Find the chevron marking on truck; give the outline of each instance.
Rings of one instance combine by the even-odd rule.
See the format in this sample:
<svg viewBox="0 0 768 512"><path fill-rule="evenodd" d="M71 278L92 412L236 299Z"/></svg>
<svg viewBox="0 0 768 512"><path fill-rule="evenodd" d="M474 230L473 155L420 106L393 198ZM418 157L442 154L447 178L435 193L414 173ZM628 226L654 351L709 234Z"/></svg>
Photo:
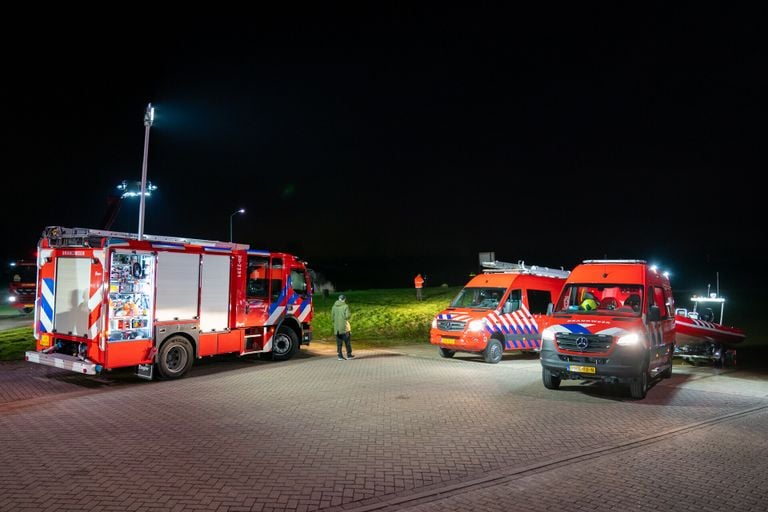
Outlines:
<svg viewBox="0 0 768 512"><path fill-rule="evenodd" d="M88 322L88 326L89 338L96 339L100 332L102 311L103 292L101 287L98 286L93 288L93 291L88 302L89 313Z"/></svg>
<svg viewBox="0 0 768 512"><path fill-rule="evenodd" d="M42 281L42 295L40 321L41 332L51 332L53 329L53 315L54 293L55 284L53 278L44 278Z"/></svg>
<svg viewBox="0 0 768 512"><path fill-rule="evenodd" d="M300 322L303 322L307 317L311 310L309 306L311 302L308 300L304 300L299 307L299 313L298 317L297 317Z"/></svg>

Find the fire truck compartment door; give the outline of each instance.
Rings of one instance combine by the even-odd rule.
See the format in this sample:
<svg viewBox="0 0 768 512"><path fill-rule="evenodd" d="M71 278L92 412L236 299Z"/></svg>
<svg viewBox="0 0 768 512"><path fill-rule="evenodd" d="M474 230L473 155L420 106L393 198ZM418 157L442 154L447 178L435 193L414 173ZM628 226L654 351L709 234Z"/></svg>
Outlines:
<svg viewBox="0 0 768 512"><path fill-rule="evenodd" d="M77 335L88 335L89 302L90 279L92 258L75 258L61 257L57 259L55 290L54 315L53 329L58 333Z"/></svg>
<svg viewBox="0 0 768 512"><path fill-rule="evenodd" d="M159 252L157 258L156 283L156 321L166 321L195 319L198 315L198 297L200 266L200 256L196 254L165 252Z"/></svg>
<svg viewBox="0 0 768 512"><path fill-rule="evenodd" d="M230 269L231 265L230 256L203 254L200 314L200 332L221 331L228 329L229 296L230 282Z"/></svg>

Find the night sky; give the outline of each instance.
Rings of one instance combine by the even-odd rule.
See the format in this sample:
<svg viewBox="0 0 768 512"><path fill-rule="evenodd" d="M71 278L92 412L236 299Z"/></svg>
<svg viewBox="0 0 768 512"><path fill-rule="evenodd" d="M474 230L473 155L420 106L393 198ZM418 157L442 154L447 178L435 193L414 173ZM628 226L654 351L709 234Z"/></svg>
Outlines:
<svg viewBox="0 0 768 512"><path fill-rule="evenodd" d="M461 285L476 268L478 251L495 251L497 259L568 268L587 258L644 258L672 271L673 288L703 292L719 271L723 293L745 294L766 284L763 253L765 192L755 183L763 175L765 64L760 13L704 7L696 3L674 10L645 8L563 10L547 5L540 11L481 8L461 10L394 7L384 2L376 8L273 12L256 7L258 14L158 17L145 13L105 18L103 23L18 18L23 37L6 35L5 100L10 109L3 126L5 197L18 205L6 210L2 254L5 260L30 256L45 225L99 228L109 199L120 180L140 180L144 138L143 111L150 100L158 117L150 135L148 179L160 188L147 202L145 232L227 241L230 214L242 206L248 213L233 218L234 238L255 248L295 252L341 288L407 287L417 271L427 275L427 285ZM112 230L137 231L138 200L125 200Z"/></svg>

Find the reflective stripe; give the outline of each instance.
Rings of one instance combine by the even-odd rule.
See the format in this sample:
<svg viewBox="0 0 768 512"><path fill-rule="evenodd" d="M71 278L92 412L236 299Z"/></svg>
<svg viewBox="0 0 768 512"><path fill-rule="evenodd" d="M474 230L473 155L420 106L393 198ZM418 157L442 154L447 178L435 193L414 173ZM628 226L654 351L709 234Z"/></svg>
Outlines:
<svg viewBox="0 0 768 512"><path fill-rule="evenodd" d="M42 283L40 324L41 328L41 332L51 332L53 328L53 315L54 293L54 279L50 278L43 278Z"/></svg>
<svg viewBox="0 0 768 512"><path fill-rule="evenodd" d="M300 322L303 322L308 316L312 309L310 306L311 302L310 300L304 300L300 306L300 308L298 318Z"/></svg>

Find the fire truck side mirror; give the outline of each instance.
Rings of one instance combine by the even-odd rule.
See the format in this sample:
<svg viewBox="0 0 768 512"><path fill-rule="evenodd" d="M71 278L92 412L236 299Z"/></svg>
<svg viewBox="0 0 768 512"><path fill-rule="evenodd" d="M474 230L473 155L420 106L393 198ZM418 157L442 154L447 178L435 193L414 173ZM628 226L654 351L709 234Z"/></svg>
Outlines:
<svg viewBox="0 0 768 512"><path fill-rule="evenodd" d="M546 315L551 316L553 313L553 303L549 302L547 306Z"/></svg>

